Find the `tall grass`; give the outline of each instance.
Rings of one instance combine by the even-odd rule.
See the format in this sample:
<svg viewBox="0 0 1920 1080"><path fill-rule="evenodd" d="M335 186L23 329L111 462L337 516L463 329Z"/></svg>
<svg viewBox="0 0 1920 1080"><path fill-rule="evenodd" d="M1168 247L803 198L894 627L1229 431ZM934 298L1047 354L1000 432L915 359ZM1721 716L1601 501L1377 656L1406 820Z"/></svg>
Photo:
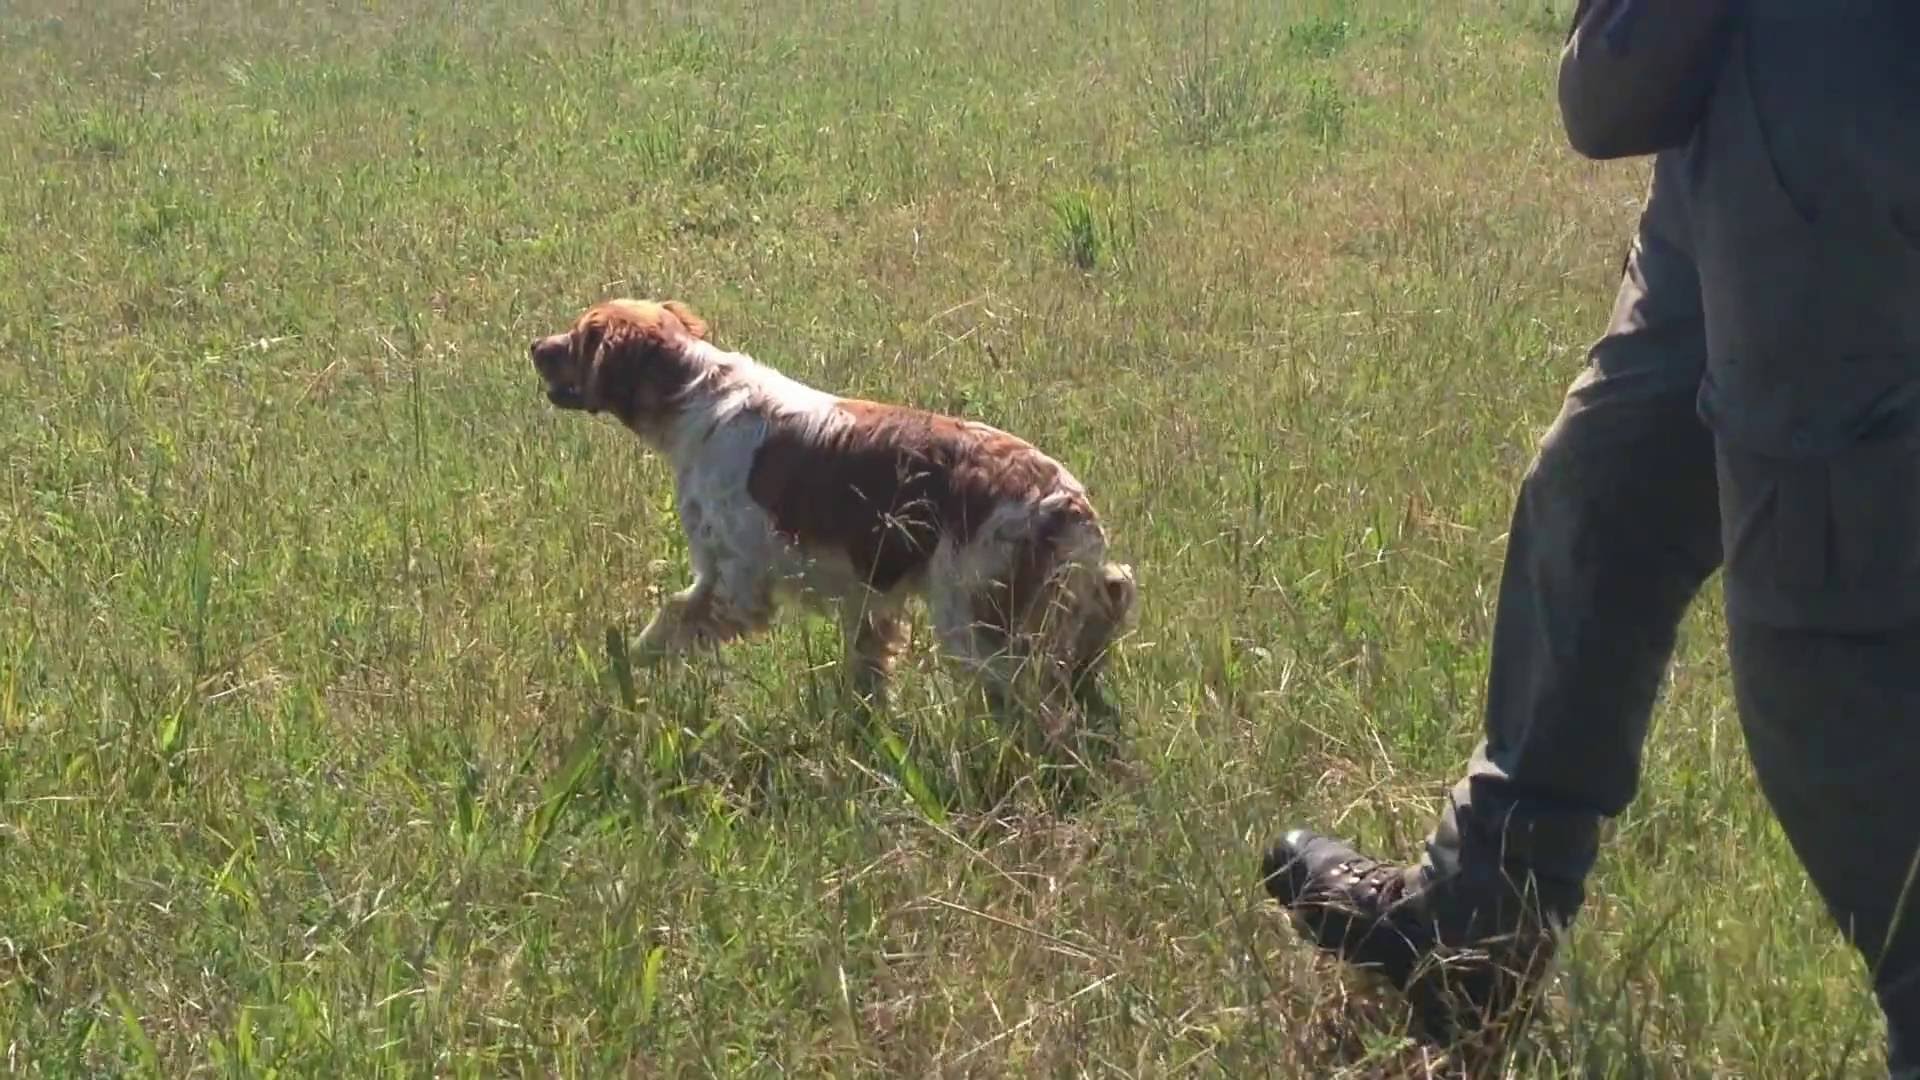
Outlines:
<svg viewBox="0 0 1920 1080"><path fill-rule="evenodd" d="M1522 2L934 4L102 2L0 9L0 672L0 1056L17 1073L255 1074L1418 1075L1436 1066L1402 1038L1393 1004L1310 959L1255 890L1257 848L1286 823L1312 821L1410 853L1476 736L1490 607L1513 485L1605 317L1642 183L1641 165L1583 165L1561 147L1548 84L1562 11ZM716 336L819 386L979 415L1057 452L1088 482L1143 585L1142 617L1116 661L1117 750L1071 797L918 650L889 714L868 720L835 703L832 628L797 620L703 668L629 669L624 636L686 577L664 469L616 429L547 408L524 361L525 342L611 293L681 297L713 320ZM1751 781L1730 711L1714 598L1691 619L1650 749L1643 797L1617 825L1548 1013L1510 1066L1516 1075L1856 1075L1876 1067L1879 1037L1856 962L1829 929Z"/></svg>

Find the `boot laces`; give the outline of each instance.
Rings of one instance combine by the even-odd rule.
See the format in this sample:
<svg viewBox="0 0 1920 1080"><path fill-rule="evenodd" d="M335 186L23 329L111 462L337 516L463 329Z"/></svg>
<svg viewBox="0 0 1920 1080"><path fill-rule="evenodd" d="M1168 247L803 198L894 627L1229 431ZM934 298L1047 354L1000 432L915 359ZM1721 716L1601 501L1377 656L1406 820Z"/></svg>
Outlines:
<svg viewBox="0 0 1920 1080"><path fill-rule="evenodd" d="M1356 857L1340 862L1329 868L1322 878L1320 890L1326 899L1338 901L1370 916L1384 914L1400 900L1406 888L1406 877L1402 868L1370 858Z"/></svg>

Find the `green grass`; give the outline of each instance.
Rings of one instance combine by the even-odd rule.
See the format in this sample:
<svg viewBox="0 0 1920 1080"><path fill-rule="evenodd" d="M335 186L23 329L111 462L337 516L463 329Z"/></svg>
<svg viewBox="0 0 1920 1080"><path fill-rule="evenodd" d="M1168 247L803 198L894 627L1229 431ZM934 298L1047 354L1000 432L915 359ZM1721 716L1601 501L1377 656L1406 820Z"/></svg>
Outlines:
<svg viewBox="0 0 1920 1080"><path fill-rule="evenodd" d="M1563 148L1550 89L1565 0L1308 3L581 3L23 3L0 11L0 741L0 1054L7 1072L71 1074L1421 1075L1392 1009L1311 959L1255 892L1256 849L1289 822L1319 821L1383 848L1412 852L1476 737L1492 597L1514 485L1608 311L1645 164L1588 165ZM617 292L690 301L718 337L819 386L975 414L1037 440L1087 479L1143 585L1142 619L1116 662L1120 758L1064 801L921 651L884 727L835 705L830 628L796 621L707 669L628 672L618 641L686 576L664 469L617 429L548 408L525 361L525 342ZM1522 1076L1872 1075L1881 1038L1856 961L1830 929L1752 782L1728 698L1715 591L1690 620L1650 747L1642 798L1613 832L1548 1014L1511 1067Z"/></svg>

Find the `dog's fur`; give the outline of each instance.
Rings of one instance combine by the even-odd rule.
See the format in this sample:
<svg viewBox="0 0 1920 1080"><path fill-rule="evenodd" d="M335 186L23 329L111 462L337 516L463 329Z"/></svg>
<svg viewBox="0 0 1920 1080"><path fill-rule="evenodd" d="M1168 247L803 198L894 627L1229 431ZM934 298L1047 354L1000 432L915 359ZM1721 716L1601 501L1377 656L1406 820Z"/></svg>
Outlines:
<svg viewBox="0 0 1920 1080"><path fill-rule="evenodd" d="M611 415L668 459L674 472L680 520L689 541L694 582L671 599L639 636L639 649L651 659L721 643L766 627L778 602L789 597L832 602L840 611L851 673L860 692L878 697L908 637L903 605L915 594L925 597L943 651L981 679L994 703L1004 706L1024 675L1037 675L1046 701L1068 694L1092 709L1105 710L1094 677L1136 599L1132 570L1106 559L1107 538L1083 487L1061 464L1018 438L986 425L894 405L844 398L805 386L740 353L725 351L707 341L707 325L683 303L623 299L596 304L567 330L532 343L531 358L555 406Z"/></svg>

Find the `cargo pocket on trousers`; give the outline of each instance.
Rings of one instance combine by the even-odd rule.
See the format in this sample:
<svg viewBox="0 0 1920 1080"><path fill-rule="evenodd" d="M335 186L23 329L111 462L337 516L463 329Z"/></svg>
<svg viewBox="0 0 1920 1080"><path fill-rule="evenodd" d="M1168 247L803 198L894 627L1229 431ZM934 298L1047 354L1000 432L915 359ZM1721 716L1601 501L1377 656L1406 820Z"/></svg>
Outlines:
<svg viewBox="0 0 1920 1080"><path fill-rule="evenodd" d="M1855 446L1834 455L1808 459L1775 459L1720 447L1721 498L1726 555L1726 588L1730 613L1789 628L1842 632L1871 632L1920 619L1920 448L1905 440Z"/></svg>
<svg viewBox="0 0 1920 1080"><path fill-rule="evenodd" d="M1897 443L1877 444L1853 448L1827 464L1830 513L1832 522L1829 559L1836 584L1850 592L1867 593L1893 588L1911 591L1920 579L1920 449L1903 440Z"/></svg>

